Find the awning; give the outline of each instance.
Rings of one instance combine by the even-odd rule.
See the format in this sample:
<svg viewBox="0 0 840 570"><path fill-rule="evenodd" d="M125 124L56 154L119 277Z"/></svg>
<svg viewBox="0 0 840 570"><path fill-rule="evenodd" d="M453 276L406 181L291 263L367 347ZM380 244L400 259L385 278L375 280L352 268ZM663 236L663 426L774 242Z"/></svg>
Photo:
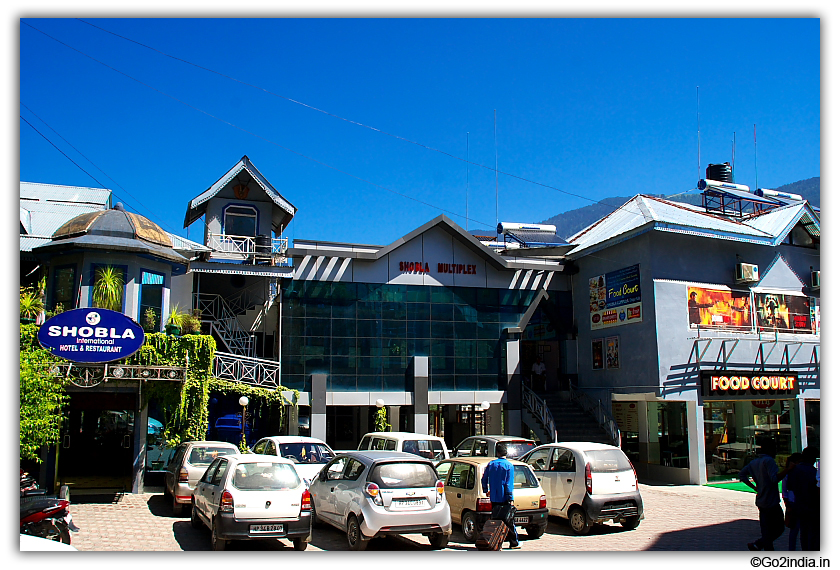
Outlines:
<svg viewBox="0 0 840 570"><path fill-rule="evenodd" d="M809 297L805 294L800 290L794 289L784 289L764 287L754 287L750 289L753 293L764 294L772 294L781 295L794 296Z"/></svg>
<svg viewBox="0 0 840 570"><path fill-rule="evenodd" d="M276 278L286 277L291 278L294 274L294 267L288 266L279 267L265 266L251 266L211 263L201 264L191 263L190 270L197 273L204 273L251 276L278 277Z"/></svg>

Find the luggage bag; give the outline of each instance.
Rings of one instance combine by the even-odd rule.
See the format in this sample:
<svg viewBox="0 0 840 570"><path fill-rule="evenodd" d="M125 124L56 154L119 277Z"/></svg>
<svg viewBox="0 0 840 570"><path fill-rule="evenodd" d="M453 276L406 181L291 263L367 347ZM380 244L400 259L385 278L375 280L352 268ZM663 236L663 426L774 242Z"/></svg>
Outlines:
<svg viewBox="0 0 840 570"><path fill-rule="evenodd" d="M476 541L476 547L480 550L496 551L500 550L508 532L508 528L503 521L499 520L491 519L486 521Z"/></svg>

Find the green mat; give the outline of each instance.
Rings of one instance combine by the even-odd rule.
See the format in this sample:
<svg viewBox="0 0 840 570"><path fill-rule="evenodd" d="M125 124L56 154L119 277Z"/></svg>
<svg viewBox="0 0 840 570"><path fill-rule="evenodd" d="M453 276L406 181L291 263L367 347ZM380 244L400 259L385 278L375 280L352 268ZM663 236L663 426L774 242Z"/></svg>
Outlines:
<svg viewBox="0 0 840 570"><path fill-rule="evenodd" d="M744 492L755 493L755 491L742 482L739 481L735 482L710 483L705 486L707 486L728 489ZM781 493L781 481L779 484L779 490Z"/></svg>

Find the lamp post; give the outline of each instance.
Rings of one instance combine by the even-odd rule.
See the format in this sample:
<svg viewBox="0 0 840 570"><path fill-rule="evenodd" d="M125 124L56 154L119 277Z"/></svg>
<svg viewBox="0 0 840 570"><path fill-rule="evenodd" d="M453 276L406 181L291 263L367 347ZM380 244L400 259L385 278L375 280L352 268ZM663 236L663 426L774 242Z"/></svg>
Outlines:
<svg viewBox="0 0 840 570"><path fill-rule="evenodd" d="M243 408L242 412L241 433L241 440L244 441L245 439L245 426L247 410L247 406L249 402L248 396L240 396L239 403Z"/></svg>
<svg viewBox="0 0 840 570"><path fill-rule="evenodd" d="M481 402L480 407L482 414L482 435L486 434L486 412L490 407L490 403L486 400Z"/></svg>

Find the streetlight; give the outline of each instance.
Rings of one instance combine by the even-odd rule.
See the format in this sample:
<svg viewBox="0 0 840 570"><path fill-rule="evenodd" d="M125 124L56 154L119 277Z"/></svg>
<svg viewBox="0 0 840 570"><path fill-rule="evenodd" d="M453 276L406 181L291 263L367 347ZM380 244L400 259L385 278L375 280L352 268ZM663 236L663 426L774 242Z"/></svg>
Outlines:
<svg viewBox="0 0 840 570"><path fill-rule="evenodd" d="M247 408L249 401L248 397L243 395L239 398L239 403L243 408L242 414L241 431L241 438L244 442L245 438L245 427Z"/></svg>
<svg viewBox="0 0 840 570"><path fill-rule="evenodd" d="M375 402L376 407L379 408L380 408L384 407L385 403L383 399L377 399Z"/></svg>
<svg viewBox="0 0 840 570"><path fill-rule="evenodd" d="M482 412L482 435L486 433L486 412L490 407L490 403L485 400L480 403L480 408Z"/></svg>

